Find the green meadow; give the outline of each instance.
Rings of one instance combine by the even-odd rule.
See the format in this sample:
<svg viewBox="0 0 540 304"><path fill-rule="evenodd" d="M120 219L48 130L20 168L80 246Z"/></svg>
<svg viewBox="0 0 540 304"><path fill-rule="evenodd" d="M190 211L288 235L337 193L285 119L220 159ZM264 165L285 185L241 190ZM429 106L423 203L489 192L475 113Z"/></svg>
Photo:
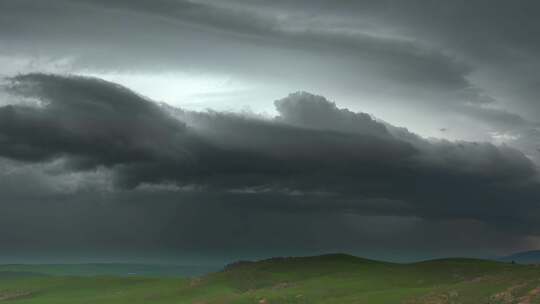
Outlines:
<svg viewBox="0 0 540 304"><path fill-rule="evenodd" d="M135 303L191 303L196 304L229 303L254 303L258 304L279 303L326 303L345 304L349 303L384 304L452 303L475 304L520 303L525 304L540 303L540 267L473 259L445 259L409 264L398 264L374 261L341 254L312 257L290 258L276 258L255 262L240 262L227 266L224 270L197 277L185 278L170 276L135 275L131 276L109 275L88 275L83 265L76 274L66 274L61 265L8 265L0 266L0 302L22 304ZM119 267L112 264L108 267Z"/></svg>

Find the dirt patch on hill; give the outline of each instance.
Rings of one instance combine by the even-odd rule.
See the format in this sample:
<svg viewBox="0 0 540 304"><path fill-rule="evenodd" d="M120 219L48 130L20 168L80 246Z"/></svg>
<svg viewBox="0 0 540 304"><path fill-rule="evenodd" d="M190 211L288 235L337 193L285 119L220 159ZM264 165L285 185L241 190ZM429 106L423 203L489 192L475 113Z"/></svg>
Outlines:
<svg viewBox="0 0 540 304"><path fill-rule="evenodd" d="M520 285L516 285L509 288L503 291L497 293L492 296L491 295L491 300L493 300L497 302L498 303L514 303L516 299L516 296L515 291L524 286L521 283Z"/></svg>
<svg viewBox="0 0 540 304"><path fill-rule="evenodd" d="M536 303L536 301L534 302L532 301L540 299L540 286L529 291L526 295L521 298L519 304L529 304Z"/></svg>
<svg viewBox="0 0 540 304"><path fill-rule="evenodd" d="M449 292L439 293L432 293L420 298L421 299L416 299L406 302L406 304L446 304L455 303L455 300L459 297L459 293L456 291L447 291Z"/></svg>
<svg viewBox="0 0 540 304"><path fill-rule="evenodd" d="M0 301L6 301L19 299L31 297L32 296L32 292L28 291L0 291Z"/></svg>
<svg viewBox="0 0 540 304"><path fill-rule="evenodd" d="M526 292L525 295L519 296L517 294L524 294L521 292L515 292L520 289L527 288L524 283L519 285L516 285L496 294L491 297L491 300L493 300L497 303L509 303L526 304L530 304L537 303L540 298L540 287L537 287Z"/></svg>

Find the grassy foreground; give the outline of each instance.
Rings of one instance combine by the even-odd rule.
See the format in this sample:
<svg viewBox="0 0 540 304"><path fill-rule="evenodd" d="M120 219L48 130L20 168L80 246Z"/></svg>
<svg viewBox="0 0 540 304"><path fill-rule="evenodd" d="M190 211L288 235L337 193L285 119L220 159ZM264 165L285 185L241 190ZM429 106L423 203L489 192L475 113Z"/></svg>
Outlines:
<svg viewBox="0 0 540 304"><path fill-rule="evenodd" d="M448 259L409 264L396 264L373 261L346 255L337 254L314 257L294 258L278 258L255 262L236 263L221 271L197 278L151 277L140 276L132 277L104 276L64 276L40 274L38 269L34 272L15 271L7 266L0 266L0 303L71 303L189 303L200 304L223 303L334 303L338 304L357 303L375 304L382 303L394 304L439 303L469 303L473 304L520 303L527 304L540 303L540 267L467 259Z"/></svg>

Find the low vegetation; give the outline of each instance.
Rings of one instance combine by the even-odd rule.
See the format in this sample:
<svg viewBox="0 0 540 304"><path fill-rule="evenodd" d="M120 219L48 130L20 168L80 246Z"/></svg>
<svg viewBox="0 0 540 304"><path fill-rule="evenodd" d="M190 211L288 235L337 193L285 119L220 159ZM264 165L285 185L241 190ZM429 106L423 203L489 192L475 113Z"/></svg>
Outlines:
<svg viewBox="0 0 540 304"><path fill-rule="evenodd" d="M224 270L195 278L157 277L135 276L129 277L109 276L69 276L47 275L29 272L21 273L0 270L0 303L53 303L57 304L98 303L186 303L201 304L252 303L259 304L282 303L322 303L411 304L430 303L467 304L540 303L540 267L471 259L447 259L409 264L394 264L363 259L347 255L337 254L313 257L293 258L277 258L256 262L242 262L229 265Z"/></svg>

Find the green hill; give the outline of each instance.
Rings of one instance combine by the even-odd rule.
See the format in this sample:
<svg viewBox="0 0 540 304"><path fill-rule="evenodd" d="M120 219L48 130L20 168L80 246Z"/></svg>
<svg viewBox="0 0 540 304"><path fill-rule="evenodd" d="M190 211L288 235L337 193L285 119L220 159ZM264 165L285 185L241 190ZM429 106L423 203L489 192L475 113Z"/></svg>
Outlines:
<svg viewBox="0 0 540 304"><path fill-rule="evenodd" d="M226 266L224 270L196 278L151 277L81 276L46 276L32 273L29 268L23 275L0 275L0 301L8 303L127 303L192 303L197 304L254 303L258 304L271 303L361 303L372 304L461 303L465 304L498 303L540 303L540 268L529 266L473 259L447 259L408 264L385 263L342 254L311 257L276 258L255 262L239 262ZM38 269L32 272L40 273Z"/></svg>
<svg viewBox="0 0 540 304"><path fill-rule="evenodd" d="M121 277L130 276L161 277L188 277L199 276L214 271L219 270L219 266L210 266L190 265L192 266L176 265L134 264L125 263L88 263L84 264L14 264L0 265L0 273L5 272L14 272L37 273L49 275L64 276L117 276Z"/></svg>

